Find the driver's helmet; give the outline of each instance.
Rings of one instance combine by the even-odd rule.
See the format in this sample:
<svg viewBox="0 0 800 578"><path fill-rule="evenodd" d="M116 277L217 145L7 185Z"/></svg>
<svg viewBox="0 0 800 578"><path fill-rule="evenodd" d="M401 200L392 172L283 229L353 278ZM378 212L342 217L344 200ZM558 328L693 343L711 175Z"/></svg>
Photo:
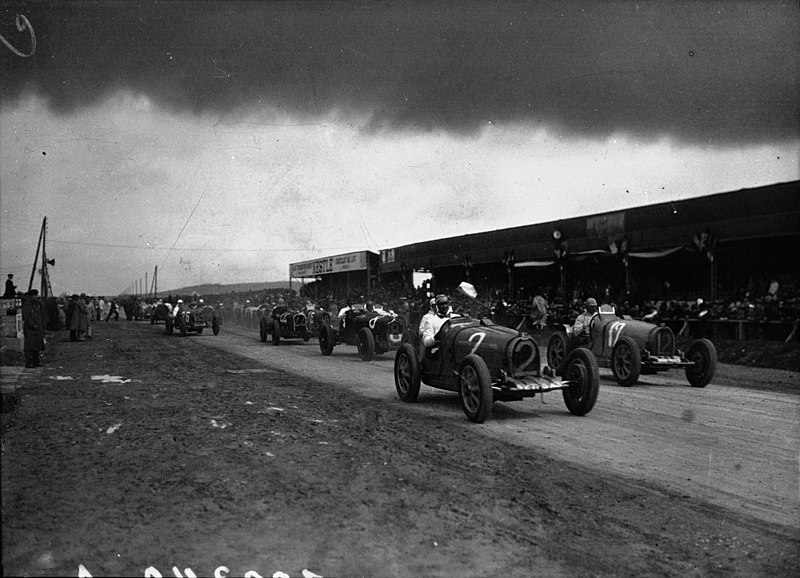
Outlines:
<svg viewBox="0 0 800 578"><path fill-rule="evenodd" d="M586 308L589 313L596 313L598 310L598 305L596 299L590 297L586 300L585 305Z"/></svg>
<svg viewBox="0 0 800 578"><path fill-rule="evenodd" d="M435 299L435 305L438 316L443 316L447 314L450 306L449 302L449 298L443 294L439 294Z"/></svg>
<svg viewBox="0 0 800 578"><path fill-rule="evenodd" d="M178 299L177 304L179 305L181 305L185 302L181 299Z"/></svg>

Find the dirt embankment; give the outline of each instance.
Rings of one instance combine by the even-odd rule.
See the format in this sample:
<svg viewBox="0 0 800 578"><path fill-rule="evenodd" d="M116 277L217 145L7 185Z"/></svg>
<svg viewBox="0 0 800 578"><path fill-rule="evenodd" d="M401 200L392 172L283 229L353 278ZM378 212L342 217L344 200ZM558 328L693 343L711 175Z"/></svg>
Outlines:
<svg viewBox="0 0 800 578"><path fill-rule="evenodd" d="M212 337L167 338L160 327L125 322L99 325L92 342L50 344L41 370L28 371L17 392L20 402L2 439L3 569L6 575L77 575L81 564L93 575L143 575L149 566L165 576L190 568L196 575L212 575L222 565L232 577L255 571L264 577L280 571L299 577L304 569L326 576L440 576L623 575L712 576L797 575L800 571L800 538L779 526L770 526L640 482L576 467L480 435L480 425L444 423L408 410L402 403L388 404L356 396L332 383L314 383L194 342Z"/></svg>

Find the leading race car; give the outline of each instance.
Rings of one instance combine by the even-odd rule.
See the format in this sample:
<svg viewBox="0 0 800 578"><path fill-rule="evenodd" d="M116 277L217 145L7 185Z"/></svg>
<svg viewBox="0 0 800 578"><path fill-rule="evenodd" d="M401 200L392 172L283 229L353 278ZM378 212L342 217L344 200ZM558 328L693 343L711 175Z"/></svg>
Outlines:
<svg viewBox="0 0 800 578"><path fill-rule="evenodd" d="M641 374L655 373L683 367L688 381L694 387L702 388L709 384L715 375L717 360L717 351L709 339L698 339L692 342L685 353L677 348L675 336L670 328L628 318L620 318L611 307L603 306L590 321L588 340L583 336L575 335L571 326L566 325L559 328L554 332L548 342L547 355L548 364L557 369L562 367L570 351L584 343L595 355L600 366L610 368L616 381L622 386L631 386L637 382Z"/></svg>
<svg viewBox="0 0 800 578"><path fill-rule="evenodd" d="M208 323L205 319L203 313L200 309L188 308L181 307L176 314L168 316L165 322L167 335L172 335L174 330L178 330L181 336L185 337L189 333L193 333L202 334L205 328L209 327ZM214 331L215 336L219 331L218 326Z"/></svg>
<svg viewBox="0 0 800 578"><path fill-rule="evenodd" d="M334 347L338 344L355 345L362 360L370 361L374 355L379 355L398 348L402 343L405 330L405 325L402 319L396 315L386 312L370 311L363 305L353 305L351 309L346 312L342 324L337 328L329 321L319 327L319 344L322 354L328 356L332 354Z"/></svg>
<svg viewBox="0 0 800 578"><path fill-rule="evenodd" d="M421 356L412 343L404 343L395 355L394 370L395 386L400 399L407 402L417 401L421 382L435 388L459 392L462 410L471 421L481 423L489 418L493 401L516 401L550 391L561 390L566 406L572 414L581 416L589 413L594 406L599 392L599 377L598 366L593 354L585 348L578 348L571 352L564 364L560 378L550 367L542 367L538 346L529 335L495 324L487 319L479 320L466 317L454 317L445 323L437 335L438 346L427 348Z"/></svg>
<svg viewBox="0 0 800 578"><path fill-rule="evenodd" d="M292 310L284 306L279 305L273 308L269 314L264 314L261 318L259 324L259 337L262 342L266 342L269 337L274 345L279 345L281 338L286 339L301 338L306 342L310 340L312 333L308 321L308 317L305 312Z"/></svg>

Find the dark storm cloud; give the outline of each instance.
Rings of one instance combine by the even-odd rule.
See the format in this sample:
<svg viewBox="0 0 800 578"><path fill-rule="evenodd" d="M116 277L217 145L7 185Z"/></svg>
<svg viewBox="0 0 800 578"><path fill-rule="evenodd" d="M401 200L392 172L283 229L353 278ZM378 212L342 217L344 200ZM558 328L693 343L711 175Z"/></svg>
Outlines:
<svg viewBox="0 0 800 578"><path fill-rule="evenodd" d="M798 133L798 66L800 50L800 11L796 2L581 2L312 2L24 3L4 9L0 32L17 46L25 47L28 37L13 26L15 14L25 13L36 31L37 52L27 60L2 47L2 100L6 104L31 91L45 96L54 110L65 113L97 102L117 89L132 89L173 110L227 115L270 104L306 118L331 112L372 114L372 128L471 131L487 123L512 121L553 128L575 136L602 136L618 131L646 138L671 136L687 141L719 145L790 138Z"/></svg>

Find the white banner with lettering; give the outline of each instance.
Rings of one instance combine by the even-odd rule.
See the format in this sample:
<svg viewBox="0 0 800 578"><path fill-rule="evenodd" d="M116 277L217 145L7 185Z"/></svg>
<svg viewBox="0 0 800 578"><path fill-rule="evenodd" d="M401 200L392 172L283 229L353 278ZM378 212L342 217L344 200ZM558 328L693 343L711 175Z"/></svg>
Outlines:
<svg viewBox="0 0 800 578"><path fill-rule="evenodd" d="M362 251L347 254L290 264L290 277L294 278L313 277L327 274L367 269L367 252Z"/></svg>

